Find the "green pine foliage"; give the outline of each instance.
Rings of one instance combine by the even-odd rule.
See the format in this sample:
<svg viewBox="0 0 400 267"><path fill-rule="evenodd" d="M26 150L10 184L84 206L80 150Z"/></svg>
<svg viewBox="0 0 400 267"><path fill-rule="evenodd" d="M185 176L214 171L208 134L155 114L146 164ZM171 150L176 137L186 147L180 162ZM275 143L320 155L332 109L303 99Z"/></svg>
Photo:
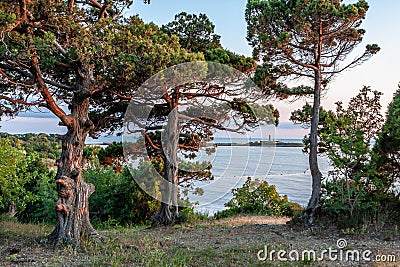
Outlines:
<svg viewBox="0 0 400 267"><path fill-rule="evenodd" d="M178 37L181 47L191 52L203 53L205 60L227 65L232 67L244 73L249 73L255 70L257 65L255 60L251 57L240 55L223 48L220 42L220 36L215 33L215 26L205 14L189 14L185 12L181 12L175 16L175 20L161 27L161 30L170 35Z"/></svg>
<svg viewBox="0 0 400 267"><path fill-rule="evenodd" d="M400 123L399 116L399 97L398 91L388 109L386 123L382 125L384 120L381 114L381 107L380 100L382 93L372 90L368 87L363 87L358 95L351 99L346 108L341 102L336 103L336 111L320 109L320 114L318 132L319 139L318 148L319 153L328 157L333 168L329 173L328 177L324 177L322 187L322 195L323 213L337 223L340 228L356 227L373 222L395 220L399 204L397 192L395 188L396 176L400 170L395 160L391 162L389 161L398 158L400 147L398 132ZM311 119L311 106L307 104L302 108L293 112L290 120L308 129ZM309 137L304 138L305 147L304 152L309 152ZM376 141L375 146L371 145Z"/></svg>
<svg viewBox="0 0 400 267"><path fill-rule="evenodd" d="M398 89L394 95L394 97L388 108L385 124L383 126L373 150L373 165L376 170L375 177L376 177L375 182L378 186L378 188L382 193L389 192L395 193L398 198L400 194L393 185L399 181L400 177L400 89Z"/></svg>
<svg viewBox="0 0 400 267"><path fill-rule="evenodd" d="M214 32L215 26L205 14L189 14L185 12L181 12L175 16L175 20L161 27L162 31L170 35L175 35L179 37L179 42L181 47L191 52L202 52L213 49L221 48L220 39L221 37Z"/></svg>
<svg viewBox="0 0 400 267"><path fill-rule="evenodd" d="M379 220L382 214L392 213L397 210L398 202L390 192L381 190L384 180L376 170L377 165L374 166L374 153L371 143L384 133L386 126L382 127L383 117L380 112L381 108L380 101L381 93L364 87L357 96L351 99L347 108L343 107L342 103L337 103L337 108L333 115L325 118L325 127L320 132L322 143L325 147L327 156L331 160L333 169L323 184L322 197L326 212L336 220L340 227L354 227Z"/></svg>

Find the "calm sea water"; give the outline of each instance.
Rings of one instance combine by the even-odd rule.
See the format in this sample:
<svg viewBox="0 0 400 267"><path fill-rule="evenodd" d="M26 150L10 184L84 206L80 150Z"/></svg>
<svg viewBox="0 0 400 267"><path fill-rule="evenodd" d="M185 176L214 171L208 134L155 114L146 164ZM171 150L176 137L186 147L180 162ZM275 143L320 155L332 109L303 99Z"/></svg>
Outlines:
<svg viewBox="0 0 400 267"><path fill-rule="evenodd" d="M241 187L249 176L255 178L266 180L271 185L275 185L277 190L280 195L287 195L290 201L296 202L304 206L307 205L311 192L311 176L308 164L308 155L303 153L301 147L272 147L240 146L218 146L214 154L199 153L195 161L210 161L212 164L212 172L215 178L213 181L202 183L196 183L195 187L201 187L205 193L201 196L189 194L189 199L193 202L199 202L195 208L197 211L211 215L218 211L225 209L224 204L232 198L231 189ZM216 138L214 143L246 143L250 141L258 141L262 138ZM319 163L321 172L326 176L330 168L328 160L324 157L319 157ZM98 140L89 140L90 143L121 141L121 137L109 137ZM279 139L279 141L286 142L301 142L301 139Z"/></svg>
<svg viewBox="0 0 400 267"><path fill-rule="evenodd" d="M262 147L234 146L230 147L220 146L212 157L200 155L200 159L209 160L213 163L212 171L216 180L206 183L196 184L204 190L203 196L190 195L189 200L199 203L196 207L197 211L211 215L218 211L225 209L224 204L232 198L231 189L242 186L249 176L255 178L266 180L271 185L275 185L277 190L280 195L287 195L290 201L296 202L304 206L307 205L311 192L311 176L308 164L308 155L303 153L301 147ZM320 157L319 162L322 173L326 175L330 168L328 160L324 157ZM281 140L287 142L299 142L302 140Z"/></svg>

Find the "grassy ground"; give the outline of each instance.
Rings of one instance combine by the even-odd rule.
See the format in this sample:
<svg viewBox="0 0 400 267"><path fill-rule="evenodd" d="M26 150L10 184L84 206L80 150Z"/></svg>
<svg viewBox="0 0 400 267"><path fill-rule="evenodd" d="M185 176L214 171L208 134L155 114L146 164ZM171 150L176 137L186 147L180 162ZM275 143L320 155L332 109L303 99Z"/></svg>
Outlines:
<svg viewBox="0 0 400 267"><path fill-rule="evenodd" d="M122 228L100 231L106 238L105 242L98 244L92 241L84 241L84 251L75 251L70 248L65 248L54 251L46 242L45 235L52 231L52 227L40 225L24 224L8 221L0 221L0 266L180 266L400 266L400 240L398 231L396 226L379 227L371 227L360 232L349 229L345 231L340 231L332 227L320 227L316 229L294 227L286 224L287 218L256 217L237 217L221 220L214 220L191 224L153 229L140 228ZM279 261L275 253L273 261L267 260L261 261L257 258L257 254L265 246L270 250L284 250L288 252L292 250L316 250L317 258L324 249L332 248L345 253L349 250L372 251L371 258L375 259L376 255L395 255L398 262L388 262L384 263L360 261L330 261L326 254L323 261L313 260L307 257L294 261ZM347 243L346 248L339 250L337 240L341 238L345 239Z"/></svg>

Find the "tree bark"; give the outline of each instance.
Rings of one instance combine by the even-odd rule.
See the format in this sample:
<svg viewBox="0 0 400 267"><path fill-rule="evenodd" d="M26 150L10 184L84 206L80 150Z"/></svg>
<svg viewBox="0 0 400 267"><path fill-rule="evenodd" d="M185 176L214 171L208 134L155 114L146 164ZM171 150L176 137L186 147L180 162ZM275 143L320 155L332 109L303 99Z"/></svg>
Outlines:
<svg viewBox="0 0 400 267"><path fill-rule="evenodd" d="M318 162L318 131L319 119L320 107L321 85L321 81L322 79L320 71L315 71L314 103L313 106L311 123L310 134L310 144L309 163L311 172L312 180L312 192L307 208L305 212L305 220L308 225L312 225L315 220L315 216L317 212L320 208L320 202L321 186L322 174L319 169Z"/></svg>
<svg viewBox="0 0 400 267"><path fill-rule="evenodd" d="M100 237L91 224L89 218L89 198L95 189L94 185L85 182L82 177L83 157L83 150L86 138L93 125L88 116L89 102L89 98L83 98L76 96L72 99L71 108L71 125L68 125L68 130L62 141L62 152L61 157L58 161L58 170L56 176L56 180L58 195L58 200L56 204L57 226L49 237L56 247L60 245L70 245L75 248L80 247L82 236Z"/></svg>
<svg viewBox="0 0 400 267"><path fill-rule="evenodd" d="M16 206L14 202L15 201L10 201L9 204L8 208L8 212L7 215L11 218L15 216L16 214Z"/></svg>
<svg viewBox="0 0 400 267"><path fill-rule="evenodd" d="M164 175L164 180L162 185L160 185L160 189L162 196L162 202L159 210L156 215L152 219L152 226L169 225L173 224L179 215L178 202L178 159L179 131L178 111L175 107L170 113L165 131L165 138L163 143Z"/></svg>

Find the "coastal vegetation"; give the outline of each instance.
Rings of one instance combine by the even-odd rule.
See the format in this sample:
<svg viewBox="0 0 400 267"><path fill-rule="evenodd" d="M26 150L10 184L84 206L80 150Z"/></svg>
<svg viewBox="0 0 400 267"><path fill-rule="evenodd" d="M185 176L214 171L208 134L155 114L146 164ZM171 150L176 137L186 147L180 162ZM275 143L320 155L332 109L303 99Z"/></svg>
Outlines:
<svg viewBox="0 0 400 267"><path fill-rule="evenodd" d="M0 265L29 264L47 265L144 266L278 266L281 262L264 262L257 259L257 253L269 244L276 250L293 246L302 250L314 244L321 249L326 249L319 240L347 238L351 247L375 249L388 255L399 252L400 190L400 88L394 95L386 114L382 116L381 93L365 86L348 103L336 102L336 110L326 110L320 105L321 95L337 75L366 61L381 50L377 44L369 44L360 56L349 61L348 56L362 41L366 31L360 28L370 6L363 0L350 4L337 0L248 0L245 14L248 30L247 40L253 49L253 57L241 55L224 48L212 22L205 14L178 13L174 20L160 27L124 13L133 3L129 0L108 1L40 0L0 1L0 116L12 118L26 111L49 112L60 120L59 126L67 128L65 134L0 134ZM224 204L226 209L211 216L195 212L195 203L189 203L187 190L179 191L177 187L194 189L198 195L204 192L194 184L214 180L211 162L194 162L199 153L212 154L217 148L202 150L219 130L242 135L262 125L278 125L280 113L267 99L281 100L289 97L304 98L310 96L314 102L292 112L291 120L311 131L303 140L303 152L308 154L312 181L311 197L306 208L290 201L266 181L250 177L239 187L231 190L232 198ZM124 134L128 132L140 136L134 140L100 146L87 144L87 137L97 138L107 134ZM319 169L318 156L328 157L332 170L324 177ZM178 76L191 75L186 82L172 86ZM172 82L161 88L149 86L154 81ZM297 265L314 264L316 259L296 260ZM265 140L245 145L277 145ZM208 79L194 80L197 70ZM289 86L290 79L308 83ZM391 250L384 244L393 241Z"/></svg>
<svg viewBox="0 0 400 267"><path fill-rule="evenodd" d="M279 195L274 185L269 185L267 181L261 181L257 179L252 180L249 176L241 188L232 189L233 198L224 204L228 209L216 213L214 217L218 219L223 218L240 215L252 215L275 216L281 217L283 216L292 217L295 215L299 215L303 209L301 205L288 201L288 197Z"/></svg>
<svg viewBox="0 0 400 267"><path fill-rule="evenodd" d="M383 137L392 136L392 144L396 144L396 139L393 135L393 130L387 130L392 120L394 112L398 112L398 93L395 94L393 100L388 109L386 122L383 126L380 100L382 93L372 90L368 87L363 87L358 95L352 98L346 108L342 102L337 102L335 111L320 109L320 116L318 132L319 140L318 151L320 155L326 155L329 159L333 168L329 173L328 177L324 177L322 185L322 213L332 218L341 228L351 227L359 227L375 222L381 222L398 218L399 192L391 168L384 168L383 165L389 157L394 160L399 157L399 147L384 151L381 147ZM294 123L301 124L305 127L309 127L312 114L310 105L305 105L301 110L297 110L292 113L291 119ZM309 150L309 137L304 137L305 153ZM392 168L396 168L397 164L393 162Z"/></svg>
<svg viewBox="0 0 400 267"><path fill-rule="evenodd" d="M318 164L318 128L320 116L320 110L321 94L335 77L346 70L361 64L370 58L380 50L379 46L375 44L367 45L363 54L345 63L343 62L361 42L366 31L360 28L361 24L364 19L369 7L366 1L359 1L353 4L344 4L339 1L260 1L249 1L246 10L246 21L248 25L248 32L247 39L253 48L253 56L263 62L264 74L269 72L275 76L290 78L301 78L311 80L314 85L312 91L313 98L312 113L310 124L309 147L309 165L312 177L312 194L304 214L303 219L312 226L317 211L321 206L320 202L322 174Z"/></svg>
<svg viewBox="0 0 400 267"><path fill-rule="evenodd" d="M386 115L386 123L382 123L383 117L380 113L380 93L365 86L347 105L338 102L336 111L327 111L321 108L321 113L319 132L319 153L327 156L330 160L333 170L323 179L322 190L322 217L331 217L340 228L357 228L377 222L382 223L394 221L398 218L398 193L396 186L397 164L392 164L390 168L383 168L388 160L398 157L396 148L398 136L394 134L397 130L398 96L396 92ZM0 168L2 174L0 182L1 196L1 211L7 213L10 202L14 202L16 209L15 216L22 222L55 222L56 217L52 206L57 197L53 180L55 173L55 159L60 155L61 143L57 136L44 134L24 134L14 135L2 133L1 142L3 159ZM122 143L114 143L104 148L90 145L84 148L85 168L84 179L95 184L97 189L91 198L90 208L95 227L134 225L146 225L157 212L160 202L145 193L132 177L147 177L154 163L145 162L132 174L124 165ZM264 181L248 179L243 186L232 191L233 197L226 205L227 210L216 214L215 218L220 218L242 214L253 215L296 216L300 214L302 209L299 205L288 201L286 197L280 196L274 187ZM311 115L311 107L307 105L292 113L292 121L308 127ZM309 149L309 138L304 138L304 153ZM390 140L393 145L386 149L382 140ZM181 221L186 216L190 209L176 220Z"/></svg>

